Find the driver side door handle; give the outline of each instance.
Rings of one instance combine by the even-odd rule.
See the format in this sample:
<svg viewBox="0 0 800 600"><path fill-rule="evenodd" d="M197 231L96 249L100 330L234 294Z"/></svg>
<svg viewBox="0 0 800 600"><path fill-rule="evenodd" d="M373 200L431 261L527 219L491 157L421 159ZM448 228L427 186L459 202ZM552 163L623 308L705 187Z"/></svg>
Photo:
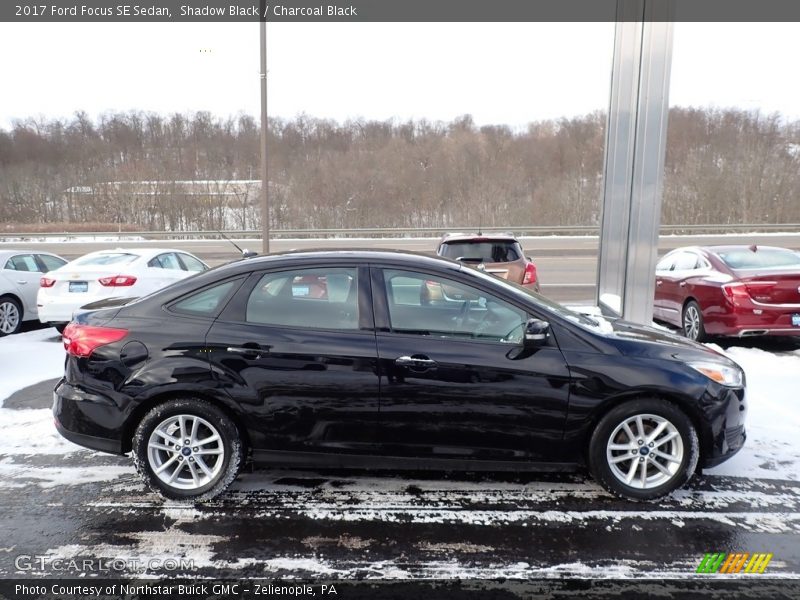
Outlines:
<svg viewBox="0 0 800 600"><path fill-rule="evenodd" d="M412 356L401 356L394 360L397 366L421 369L431 369L437 367L437 362L424 355L414 355Z"/></svg>

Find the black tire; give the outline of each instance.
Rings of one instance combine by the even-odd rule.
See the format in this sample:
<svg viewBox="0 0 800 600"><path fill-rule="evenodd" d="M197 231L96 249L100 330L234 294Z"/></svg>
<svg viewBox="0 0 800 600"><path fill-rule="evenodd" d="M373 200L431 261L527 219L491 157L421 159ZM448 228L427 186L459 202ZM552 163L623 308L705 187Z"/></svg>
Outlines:
<svg viewBox="0 0 800 600"><path fill-rule="evenodd" d="M23 320L23 312L20 303L14 298L10 296L0 297L0 337L14 334L19 332L22 326ZM16 319L15 324L11 319ZM8 321L4 320L8 317Z"/></svg>
<svg viewBox="0 0 800 600"><path fill-rule="evenodd" d="M68 323L57 323L53 324L53 326L58 332L58 333L63 334L64 331Z"/></svg>
<svg viewBox="0 0 800 600"><path fill-rule="evenodd" d="M210 500L224 492L236 478L244 460L244 446L239 432L234 422L219 408L206 400L191 398L169 400L153 408L146 414L137 427L133 440L133 459L137 470L147 486L168 499L202 501ZM178 415L203 421L212 428L209 433L218 434L220 441L214 443L213 451L222 449L221 457L197 455L198 461L194 462L194 455L187 455L185 459L181 452L186 451L182 446L179 452L153 449L154 454L149 454L149 443L156 429L173 419L178 419ZM194 473L194 467L189 474L189 459L198 468L200 460L213 474L207 482L189 489L182 489L163 481L155 472L154 461L164 460L178 454L173 464L180 465L178 480ZM164 444L168 442L157 433L153 439ZM209 432L205 425L199 425L198 430ZM197 434L202 438L202 431Z"/></svg>
<svg viewBox="0 0 800 600"><path fill-rule="evenodd" d="M652 500L663 496L684 485L695 472L699 457L699 440L692 422L679 407L668 401L655 398L642 398L623 403L611 409L598 423L590 440L588 454L590 469L594 477L606 490L619 497L631 500ZM638 415L642 416L646 434L652 433L654 428L647 430L648 424L653 425L660 419L667 421L674 429L668 429L666 425L663 433L659 434L654 442L656 450L664 450L665 454L672 455L681 449L681 461L670 462L656 456L648 442L638 446L638 439L631 441L631 459L626 458L628 450L611 450L608 445L619 442L624 443L627 435L617 429L630 419L634 419ZM620 472L635 468L637 474L633 479L641 481L640 475L643 471L640 463L644 462L644 480L650 487L631 485L621 480L610 463L609 456L615 451L614 459L623 459L615 465ZM669 476L661 472L650 461L657 461L664 468L675 471ZM672 441L663 442L659 447L658 442L671 432L677 434ZM623 436L622 440L612 439L612 435ZM647 447L645 451L641 450L642 446ZM652 477L652 483L647 482ZM668 478L662 481L658 478Z"/></svg>
<svg viewBox="0 0 800 600"><path fill-rule="evenodd" d="M681 330L684 336L694 341L701 342L708 340L704 327L704 322L701 308L696 301L691 300L684 305L681 317Z"/></svg>

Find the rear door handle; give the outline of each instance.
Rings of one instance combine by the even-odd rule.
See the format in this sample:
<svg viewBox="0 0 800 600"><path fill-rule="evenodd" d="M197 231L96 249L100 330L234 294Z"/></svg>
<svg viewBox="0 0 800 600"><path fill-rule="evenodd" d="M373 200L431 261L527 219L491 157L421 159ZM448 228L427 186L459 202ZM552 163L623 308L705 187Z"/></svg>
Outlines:
<svg viewBox="0 0 800 600"><path fill-rule="evenodd" d="M659 279L660 280L656 280L656 285L659 286L663 284L663 281Z"/></svg>
<svg viewBox="0 0 800 600"><path fill-rule="evenodd" d="M414 368L429 369L437 367L437 362L423 355L414 355L412 356L401 356L395 359L395 365L400 366Z"/></svg>
<svg viewBox="0 0 800 600"><path fill-rule="evenodd" d="M18 284L24 285L28 283L27 281L23 280L18 280L17 283Z"/></svg>

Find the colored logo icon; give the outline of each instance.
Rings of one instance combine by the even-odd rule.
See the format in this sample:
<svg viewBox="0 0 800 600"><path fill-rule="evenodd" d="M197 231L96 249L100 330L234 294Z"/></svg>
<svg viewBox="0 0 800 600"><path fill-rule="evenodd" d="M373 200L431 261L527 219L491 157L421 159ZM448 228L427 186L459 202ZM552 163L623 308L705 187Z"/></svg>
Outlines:
<svg viewBox="0 0 800 600"><path fill-rule="evenodd" d="M728 574L747 573L759 574L763 573L773 557L773 553L706 553L695 572L707 574L722 573Z"/></svg>

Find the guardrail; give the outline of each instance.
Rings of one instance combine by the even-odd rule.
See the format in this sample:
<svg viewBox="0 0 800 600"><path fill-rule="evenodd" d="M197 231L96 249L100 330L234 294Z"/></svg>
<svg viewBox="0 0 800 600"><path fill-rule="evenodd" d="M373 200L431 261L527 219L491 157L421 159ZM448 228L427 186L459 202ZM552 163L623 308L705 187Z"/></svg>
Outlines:
<svg viewBox="0 0 800 600"><path fill-rule="evenodd" d="M336 229L327 228L313 229L274 229L270 231L270 239L295 238L347 238L438 237L448 232L474 232L478 229L474 227L454 227L448 228L434 227L432 228L370 228ZM123 238L135 236L156 239L217 239L221 237L218 231L124 231L122 232L0 232L0 240L10 240L21 241L38 238L65 238L69 239L97 237ZM782 232L795 233L800 232L800 222L789 224L714 224L662 225L659 232L663 235L698 234L716 234L750 232ZM566 226L539 226L483 227L481 231L487 234L511 231L518 236L583 235L587 236L598 235L599 227L594 225L570 225ZM242 239L260 238L262 231L258 230L238 230L220 232L231 238Z"/></svg>

